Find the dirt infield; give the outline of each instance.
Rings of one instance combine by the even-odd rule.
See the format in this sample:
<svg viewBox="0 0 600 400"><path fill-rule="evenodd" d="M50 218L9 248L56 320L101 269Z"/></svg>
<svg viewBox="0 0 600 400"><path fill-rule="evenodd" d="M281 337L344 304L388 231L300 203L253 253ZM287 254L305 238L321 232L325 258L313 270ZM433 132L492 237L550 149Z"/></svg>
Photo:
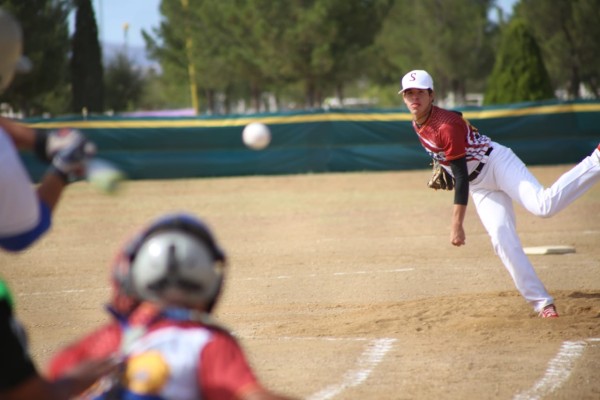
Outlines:
<svg viewBox="0 0 600 400"><path fill-rule="evenodd" d="M205 218L230 256L229 272L223 296L217 308L217 316L238 335L261 379L274 390L307 399L600 399L600 188L599 184L564 212L550 219L539 219L516 207L518 226L524 246L571 245L577 249L574 254L531 256L538 273L555 299L561 317L556 320L540 320L514 289L510 278L494 252L473 207L469 207L466 224L467 246L458 249L448 244L452 194L432 191L425 186L429 170L405 172L365 173L130 182L119 196L103 196L84 183L73 184L60 204L53 232L34 248L21 255L0 255L1 274L8 279L16 296L18 314L29 330L34 357L42 367L57 348L106 320L101 306L108 296L108 264L118 245L129 232L163 212L181 210L191 211ZM531 168L542 183L549 184L571 166Z"/></svg>

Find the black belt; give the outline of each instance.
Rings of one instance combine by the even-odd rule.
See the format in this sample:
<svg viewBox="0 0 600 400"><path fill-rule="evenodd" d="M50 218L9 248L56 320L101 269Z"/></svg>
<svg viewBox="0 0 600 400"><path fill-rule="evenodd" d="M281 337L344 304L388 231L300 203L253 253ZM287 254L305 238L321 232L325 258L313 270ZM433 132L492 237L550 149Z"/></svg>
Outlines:
<svg viewBox="0 0 600 400"><path fill-rule="evenodd" d="M469 182L470 182L477 178L483 169L485 165L485 162L480 162L475 169L469 176ZM489 147L485 154L485 156L489 156L491 153L493 149L493 147Z"/></svg>

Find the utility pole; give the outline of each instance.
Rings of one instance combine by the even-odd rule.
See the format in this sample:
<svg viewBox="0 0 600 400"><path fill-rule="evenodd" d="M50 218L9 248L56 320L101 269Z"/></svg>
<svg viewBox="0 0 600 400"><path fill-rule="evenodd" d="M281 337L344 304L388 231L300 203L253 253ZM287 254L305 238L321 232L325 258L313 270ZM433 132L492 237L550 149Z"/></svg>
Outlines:
<svg viewBox="0 0 600 400"><path fill-rule="evenodd" d="M128 39L129 23L125 22L123 25L124 37L124 52L126 57L128 58Z"/></svg>
<svg viewBox="0 0 600 400"><path fill-rule="evenodd" d="M191 35L190 31L189 20L189 0L181 0L183 11L184 11L186 43L186 49L188 65L188 70L190 90L192 106L196 115L199 113L199 102L198 98L196 76L195 65L193 61L193 44Z"/></svg>

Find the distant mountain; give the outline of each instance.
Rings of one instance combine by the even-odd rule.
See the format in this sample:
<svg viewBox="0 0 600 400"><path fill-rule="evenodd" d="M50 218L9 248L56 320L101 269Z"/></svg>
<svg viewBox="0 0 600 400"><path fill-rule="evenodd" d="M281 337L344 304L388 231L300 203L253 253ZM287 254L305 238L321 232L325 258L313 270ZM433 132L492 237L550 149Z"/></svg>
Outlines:
<svg viewBox="0 0 600 400"><path fill-rule="evenodd" d="M160 72L160 65L155 61L148 58L145 47L141 46L134 46L128 45L127 47L122 44L108 43L109 42L103 44L103 60L105 65L109 63L120 53L126 53L128 57L134 65L136 65L144 69L153 68Z"/></svg>

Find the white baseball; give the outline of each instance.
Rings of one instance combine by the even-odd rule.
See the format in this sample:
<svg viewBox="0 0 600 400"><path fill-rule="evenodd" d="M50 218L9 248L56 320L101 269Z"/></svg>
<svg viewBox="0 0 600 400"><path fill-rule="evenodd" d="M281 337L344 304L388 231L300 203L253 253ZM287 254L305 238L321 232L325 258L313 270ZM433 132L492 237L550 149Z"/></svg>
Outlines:
<svg viewBox="0 0 600 400"><path fill-rule="evenodd" d="M269 128L264 124L258 122L254 122L245 126L245 127L242 133L242 139L246 146L255 150L260 150L266 148L270 144L271 138L271 133Z"/></svg>
<svg viewBox="0 0 600 400"><path fill-rule="evenodd" d="M115 165L106 160L95 158L92 159L87 162L87 180L102 193L109 194L115 194L120 187L121 182L125 179L125 174L118 169Z"/></svg>

